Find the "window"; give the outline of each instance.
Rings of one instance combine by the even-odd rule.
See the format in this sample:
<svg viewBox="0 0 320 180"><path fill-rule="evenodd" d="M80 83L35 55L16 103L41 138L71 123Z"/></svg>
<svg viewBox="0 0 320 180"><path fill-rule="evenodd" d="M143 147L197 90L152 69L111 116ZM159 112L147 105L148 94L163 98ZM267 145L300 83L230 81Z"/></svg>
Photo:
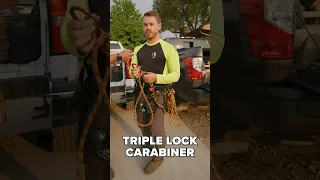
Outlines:
<svg viewBox="0 0 320 180"><path fill-rule="evenodd" d="M204 48L210 48L210 46L208 42L209 41L207 41L203 39L196 39L192 41L194 42L194 47L199 47L200 46Z"/></svg>
<svg viewBox="0 0 320 180"><path fill-rule="evenodd" d="M111 44L110 45L110 49L121 49L120 45L117 43L118 44L113 43Z"/></svg>
<svg viewBox="0 0 320 180"><path fill-rule="evenodd" d="M193 42L183 41L183 47L186 48L190 48L194 47L194 43Z"/></svg>

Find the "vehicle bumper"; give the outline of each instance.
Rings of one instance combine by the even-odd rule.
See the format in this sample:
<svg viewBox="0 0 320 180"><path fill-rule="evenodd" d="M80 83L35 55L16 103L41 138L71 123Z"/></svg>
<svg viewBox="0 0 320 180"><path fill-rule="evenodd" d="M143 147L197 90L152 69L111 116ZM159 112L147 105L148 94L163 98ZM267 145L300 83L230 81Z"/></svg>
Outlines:
<svg viewBox="0 0 320 180"><path fill-rule="evenodd" d="M114 86L116 87L111 87L111 95L110 104L113 105L123 103L127 102L126 101L126 95L125 91L126 87L124 86Z"/></svg>
<svg viewBox="0 0 320 180"><path fill-rule="evenodd" d="M29 97L26 98L9 99L5 101L6 105L6 114L7 120L4 124L0 125L0 135L18 134L20 133L38 131L52 128L52 116L50 112L50 106L48 110L40 111L35 109L35 107L42 106L44 102L42 97ZM47 100L48 103L51 104L52 97L48 97Z"/></svg>
<svg viewBox="0 0 320 180"><path fill-rule="evenodd" d="M205 90L200 88L196 88L194 89L190 89L184 92L180 92L175 95L177 95L183 99L183 100L188 101L194 104L194 105L205 106L210 104L210 91Z"/></svg>
<svg viewBox="0 0 320 180"><path fill-rule="evenodd" d="M289 90L284 88L285 90L281 92L281 96L276 92L271 93L264 91L260 91L257 89L240 89L235 88L231 89L224 88L213 92L215 101L210 105L214 108L221 109L218 111L226 112L236 121L244 123L249 125L253 124L279 132L290 133L318 133L320 128L320 112L318 108L320 105L320 96L312 96L304 93Z"/></svg>
<svg viewBox="0 0 320 180"><path fill-rule="evenodd" d="M258 77L260 82L265 83L275 82L284 81L288 79L292 74L293 70L293 63L292 59L284 60L271 60L255 59L254 67L255 71L254 74Z"/></svg>
<svg viewBox="0 0 320 180"><path fill-rule="evenodd" d="M134 93L133 95L135 86L135 80L133 79L126 79L126 100L127 102L135 100L134 99Z"/></svg>

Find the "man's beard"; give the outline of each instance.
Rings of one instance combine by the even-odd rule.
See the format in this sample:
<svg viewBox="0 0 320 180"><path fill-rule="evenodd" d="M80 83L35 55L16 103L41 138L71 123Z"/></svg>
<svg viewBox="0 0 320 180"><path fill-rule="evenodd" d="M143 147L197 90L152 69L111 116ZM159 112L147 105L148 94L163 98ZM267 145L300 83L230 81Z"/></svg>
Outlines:
<svg viewBox="0 0 320 180"><path fill-rule="evenodd" d="M157 37L158 33L154 32L151 32L151 37L150 35L149 37L147 33L149 32L145 32L144 34L147 40L151 40Z"/></svg>

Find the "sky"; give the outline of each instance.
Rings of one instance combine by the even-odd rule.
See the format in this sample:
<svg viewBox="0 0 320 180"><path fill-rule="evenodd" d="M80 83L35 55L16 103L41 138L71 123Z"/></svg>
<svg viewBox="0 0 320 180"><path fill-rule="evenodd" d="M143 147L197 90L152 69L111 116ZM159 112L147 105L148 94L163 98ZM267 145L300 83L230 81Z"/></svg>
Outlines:
<svg viewBox="0 0 320 180"><path fill-rule="evenodd" d="M131 0L136 6L136 8L141 12L139 13L143 14L148 11L152 10L152 8L153 0ZM166 31L162 33L162 38L175 37L175 35L169 31ZM111 6L113 5L113 1L111 1Z"/></svg>

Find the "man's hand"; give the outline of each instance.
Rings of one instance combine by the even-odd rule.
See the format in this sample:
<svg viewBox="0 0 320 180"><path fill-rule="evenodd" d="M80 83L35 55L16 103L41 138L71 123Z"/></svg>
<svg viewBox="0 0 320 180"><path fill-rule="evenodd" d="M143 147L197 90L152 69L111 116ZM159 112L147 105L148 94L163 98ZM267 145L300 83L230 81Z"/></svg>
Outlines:
<svg viewBox="0 0 320 180"><path fill-rule="evenodd" d="M149 83L153 83L157 81L157 77L155 73L149 72L145 72L143 78L145 81L145 82Z"/></svg>
<svg viewBox="0 0 320 180"><path fill-rule="evenodd" d="M133 75L136 79L139 78L141 72L141 68L139 65L138 67L132 68L131 71Z"/></svg>
<svg viewBox="0 0 320 180"><path fill-rule="evenodd" d="M129 61L134 54L132 51L133 50L125 50L119 53L122 58L123 61L125 62Z"/></svg>
<svg viewBox="0 0 320 180"><path fill-rule="evenodd" d="M71 20L67 25L67 35L71 42L76 48L80 54L85 54L91 51L94 46L96 43L97 38L94 32L96 32L95 31L97 27L97 22L99 22L101 18L94 14L91 14L92 18L81 20Z"/></svg>

